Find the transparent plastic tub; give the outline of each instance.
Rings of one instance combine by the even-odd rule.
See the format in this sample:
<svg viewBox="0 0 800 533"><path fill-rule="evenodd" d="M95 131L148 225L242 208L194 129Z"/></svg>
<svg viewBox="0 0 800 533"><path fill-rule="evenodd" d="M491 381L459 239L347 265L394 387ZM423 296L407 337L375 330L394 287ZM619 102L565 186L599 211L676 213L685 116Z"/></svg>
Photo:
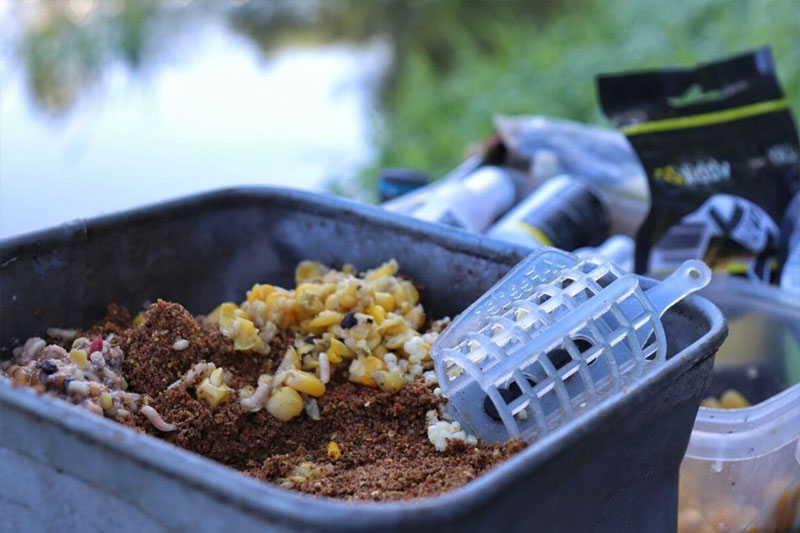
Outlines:
<svg viewBox="0 0 800 533"><path fill-rule="evenodd" d="M718 353L708 394L716 397L729 388L737 390L754 404L750 407L728 410L700 407L680 473L679 532L720 531L786 532L800 530L800 302L776 288L757 285L737 278L716 278L701 294L718 305L729 320L730 335Z"/></svg>

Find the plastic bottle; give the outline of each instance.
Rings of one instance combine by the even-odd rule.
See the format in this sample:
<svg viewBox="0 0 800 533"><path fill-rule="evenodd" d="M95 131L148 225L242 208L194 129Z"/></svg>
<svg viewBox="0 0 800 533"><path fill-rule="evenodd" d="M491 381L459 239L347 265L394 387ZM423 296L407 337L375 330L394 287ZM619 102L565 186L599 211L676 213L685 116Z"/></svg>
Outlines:
<svg viewBox="0 0 800 533"><path fill-rule="evenodd" d="M607 210L597 194L591 186L572 176L563 175L549 179L506 215L489 230L488 236L512 243L535 248L543 245L552 246L569 251L582 247L599 245L609 236L609 218Z"/></svg>
<svg viewBox="0 0 800 533"><path fill-rule="evenodd" d="M423 204L410 213L415 218L441 223L479 233L484 232L497 217L509 209L514 203L516 195L516 187L509 169L493 166L482 166L461 180L445 184L433 191Z"/></svg>

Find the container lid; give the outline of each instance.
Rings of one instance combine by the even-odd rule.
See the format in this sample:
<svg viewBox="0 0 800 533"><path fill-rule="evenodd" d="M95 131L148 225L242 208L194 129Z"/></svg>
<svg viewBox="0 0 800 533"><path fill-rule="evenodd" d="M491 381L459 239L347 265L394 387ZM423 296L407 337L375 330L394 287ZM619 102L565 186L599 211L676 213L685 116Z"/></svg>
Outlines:
<svg viewBox="0 0 800 533"><path fill-rule="evenodd" d="M738 409L724 409L700 408L691 436L686 457L698 459L731 461L752 459L769 454L800 439L800 383L754 406Z"/></svg>
<svg viewBox="0 0 800 533"><path fill-rule="evenodd" d="M776 287L754 283L744 279L727 276L715 276L701 294L719 307L729 322L729 335L716 356L712 381L707 393L712 396L718 396L726 389L736 389L752 402L754 406L738 409L717 409L703 407L699 409L686 457L710 460L744 460L767 454L800 439L800 301Z"/></svg>

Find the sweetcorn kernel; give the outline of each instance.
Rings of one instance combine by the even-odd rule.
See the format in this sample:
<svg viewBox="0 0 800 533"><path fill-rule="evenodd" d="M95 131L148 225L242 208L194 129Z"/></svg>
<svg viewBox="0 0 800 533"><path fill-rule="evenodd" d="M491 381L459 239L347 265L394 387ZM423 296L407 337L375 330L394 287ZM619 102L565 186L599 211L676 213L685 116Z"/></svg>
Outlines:
<svg viewBox="0 0 800 533"><path fill-rule="evenodd" d="M250 291L247 292L247 302L252 303L256 301L265 301L268 295L275 291L275 287L271 285L267 284L254 284Z"/></svg>
<svg viewBox="0 0 800 533"><path fill-rule="evenodd" d="M341 456L341 451L339 445L334 441L330 441L326 448L326 452L328 457L331 462L336 462Z"/></svg>
<svg viewBox="0 0 800 533"><path fill-rule="evenodd" d="M209 377L209 380L212 385L216 387L221 387L224 383L224 374L225 370L222 368L215 368Z"/></svg>
<svg viewBox="0 0 800 533"><path fill-rule="evenodd" d="M216 318L219 324L220 330L225 336L230 337L234 334L233 325L237 317L236 312L239 309L236 303L230 302L225 302L209 314L208 319L209 320Z"/></svg>
<svg viewBox="0 0 800 533"><path fill-rule="evenodd" d="M198 386L196 390L198 398L204 400L209 406L214 407L225 401L232 390L230 387L223 383L221 379L222 369L217 369L212 373L212 377L218 372L220 374L213 379L220 385L216 385L212 382L211 377L204 379Z"/></svg>
<svg viewBox="0 0 800 533"><path fill-rule="evenodd" d="M406 313L405 313L404 317L407 322L412 329L418 330L424 325L425 319L424 312L421 305L415 305Z"/></svg>
<svg viewBox="0 0 800 533"><path fill-rule="evenodd" d="M302 392L311 396L318 397L322 396L325 392L325 386L320 379L313 374L300 370L290 370L287 375L284 382L287 386L291 387L299 392Z"/></svg>
<svg viewBox="0 0 800 533"><path fill-rule="evenodd" d="M101 408L104 410L112 409L111 408L113 405L113 397L107 392L103 392L100 396L99 400Z"/></svg>
<svg viewBox="0 0 800 533"><path fill-rule="evenodd" d="M264 318L282 327L287 327L292 324L295 319L296 311L295 301L292 293L281 289L275 291L268 295L265 301L267 312Z"/></svg>
<svg viewBox="0 0 800 533"><path fill-rule="evenodd" d="M402 348L407 341L418 335L412 330L408 329L401 333L390 335L384 338L384 344L388 349L392 350L396 350Z"/></svg>
<svg viewBox="0 0 800 533"><path fill-rule="evenodd" d="M365 312L374 318L377 324L381 324L385 320L386 316L386 312L382 306L378 305L371 305L366 307Z"/></svg>
<svg viewBox="0 0 800 533"><path fill-rule="evenodd" d="M302 283L321 279L328 270L328 268L318 262L308 260L304 260L299 263L295 271L295 283L298 285Z"/></svg>
<svg viewBox="0 0 800 533"><path fill-rule="evenodd" d="M381 359L383 359L386 353L387 355L388 351L388 348L384 345L378 345L378 346L373 349L372 348L371 355L372 355Z"/></svg>
<svg viewBox="0 0 800 533"><path fill-rule="evenodd" d="M74 349L70 351L69 356L70 360L80 369L86 369L89 363L86 351L81 349Z"/></svg>
<svg viewBox="0 0 800 533"><path fill-rule="evenodd" d="M234 320L238 326L234 326L235 332L233 337L234 343L234 350L239 351L249 351L247 350L260 351L263 347L263 343L258 331L254 324L250 319L238 318Z"/></svg>
<svg viewBox="0 0 800 533"><path fill-rule="evenodd" d="M304 410L304 404L302 399L298 392L292 388L287 386L283 386L274 391L267 402L266 409L270 414L283 421L288 421L299 415Z"/></svg>
<svg viewBox="0 0 800 533"><path fill-rule="evenodd" d="M329 362L335 364L341 363L343 359L342 358L342 357L335 352L333 348L329 348L326 353Z"/></svg>
<svg viewBox="0 0 800 533"><path fill-rule="evenodd" d="M405 385L406 381L404 377L398 372L379 370L372 373L372 377L380 388L385 391L394 392L398 391Z"/></svg>
<svg viewBox="0 0 800 533"><path fill-rule="evenodd" d="M311 371L316 370L319 366L319 361L318 356L312 353L303 356L302 365L302 370Z"/></svg>
<svg viewBox="0 0 800 533"><path fill-rule="evenodd" d="M405 280L401 282L401 286L406 294L406 300L413 304L417 304L419 301L419 295L418 291L413 283Z"/></svg>
<svg viewBox="0 0 800 533"><path fill-rule="evenodd" d="M294 347L289 347L286 351L282 360L276 372L276 374L282 371L286 371L292 368L301 368L301 360L297 352Z"/></svg>
<svg viewBox="0 0 800 533"><path fill-rule="evenodd" d="M304 317L310 317L315 315L324 309L323 302L315 291L313 286L305 284L298 287L295 292L295 303L299 316Z"/></svg>
<svg viewBox="0 0 800 533"><path fill-rule="evenodd" d="M348 310L355 306L358 302L357 284L353 283L343 283L345 282L339 284L341 288L336 292L339 304L343 310Z"/></svg>
<svg viewBox="0 0 800 533"><path fill-rule="evenodd" d="M327 310L335 310L339 308L339 304L338 295L334 293L327 296L324 303L324 308Z"/></svg>
<svg viewBox="0 0 800 533"><path fill-rule="evenodd" d="M377 305L379 305L386 310L384 311L390 312L394 310L396 305L394 296L390 293L386 292L378 291L374 293L374 299Z"/></svg>
<svg viewBox="0 0 800 533"><path fill-rule="evenodd" d="M349 380L353 382L375 388L379 385L372 376L373 372L381 370L386 370L386 364L380 359L373 356L361 358L353 360L349 368Z"/></svg>
<svg viewBox="0 0 800 533"><path fill-rule="evenodd" d="M720 404L722 409L737 409L751 406L751 403L741 393L734 389L729 389L724 392L720 398Z"/></svg>
<svg viewBox="0 0 800 533"><path fill-rule="evenodd" d="M330 337L330 349L328 353L329 361L334 362L341 362L341 359L352 359L355 355L345 344L335 337ZM335 357L333 359L330 354L333 353Z"/></svg>
<svg viewBox="0 0 800 533"><path fill-rule="evenodd" d="M323 310L307 324L312 328L323 328L331 325L340 323L342 321L343 315L339 312L328 310Z"/></svg>
<svg viewBox="0 0 800 533"><path fill-rule="evenodd" d="M205 320L208 323L219 323L221 314L223 308L226 304L236 306L236 304L232 302L224 302L219 305L206 315Z"/></svg>
<svg viewBox="0 0 800 533"><path fill-rule="evenodd" d="M370 349L374 348L380 344L382 337L380 332L375 327L371 327L370 328L368 324L367 334L365 338Z"/></svg>
<svg viewBox="0 0 800 533"><path fill-rule="evenodd" d="M382 277L389 276L393 276L397 273L398 269L398 263L394 258L389 261L384 263L379 267L375 269L369 271L365 274L364 279L368 281L376 280Z"/></svg>
<svg viewBox="0 0 800 533"><path fill-rule="evenodd" d="M384 334L398 334L410 329L404 318L394 313L389 313L384 321L379 325L378 330Z"/></svg>

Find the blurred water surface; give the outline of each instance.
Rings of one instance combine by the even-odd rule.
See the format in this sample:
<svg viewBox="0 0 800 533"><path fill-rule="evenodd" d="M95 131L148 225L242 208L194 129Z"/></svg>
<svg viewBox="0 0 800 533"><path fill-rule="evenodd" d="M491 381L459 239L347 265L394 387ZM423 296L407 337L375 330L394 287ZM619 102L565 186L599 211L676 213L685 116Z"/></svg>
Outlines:
<svg viewBox="0 0 800 533"><path fill-rule="evenodd" d="M162 2L64 0L23 2L0 0L0 237L198 191L240 184L270 184L324 190L329 179L352 174L375 155L371 141L378 89L391 61L391 48L379 34L355 42L315 35L314 3L267 2L254 7L238 2ZM285 27L288 16L303 33L279 34L274 28Z"/></svg>

